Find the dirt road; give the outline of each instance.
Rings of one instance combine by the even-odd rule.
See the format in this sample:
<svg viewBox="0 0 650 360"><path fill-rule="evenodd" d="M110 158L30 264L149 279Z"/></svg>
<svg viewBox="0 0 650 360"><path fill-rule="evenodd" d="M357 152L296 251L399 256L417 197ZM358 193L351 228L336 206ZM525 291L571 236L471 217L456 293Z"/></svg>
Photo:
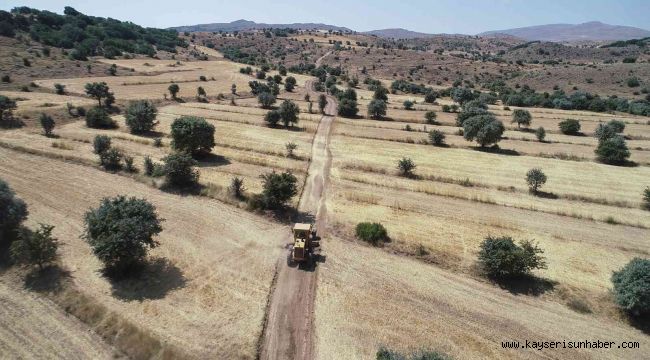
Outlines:
<svg viewBox="0 0 650 360"><path fill-rule="evenodd" d="M267 312L267 320L263 335L260 359L313 359L313 308L317 279L316 267L305 269L297 267L289 267L284 256L278 262L275 285ZM325 113L320 122L312 144L312 155L307 178L298 209L302 215L300 221L315 221L319 236L324 236L326 210L325 205L325 192L328 182L331 159L331 154L329 148L329 136L336 109L336 104L333 98L328 97L328 103L325 109ZM313 91L313 82L308 82L307 86L313 96L317 96Z"/></svg>

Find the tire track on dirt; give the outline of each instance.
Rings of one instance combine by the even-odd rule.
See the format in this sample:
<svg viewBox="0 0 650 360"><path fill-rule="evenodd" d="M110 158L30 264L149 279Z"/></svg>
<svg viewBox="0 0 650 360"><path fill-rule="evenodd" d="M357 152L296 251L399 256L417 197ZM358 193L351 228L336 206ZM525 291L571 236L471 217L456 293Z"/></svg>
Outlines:
<svg viewBox="0 0 650 360"><path fill-rule="evenodd" d="M305 360L313 358L313 318L317 279L317 268L313 266L308 268L290 268L284 256L278 261L275 285L268 305L258 358L265 360L272 359L296 359ZM331 153L329 149L329 139L332 125L336 108L336 103L332 97L328 97L328 103L313 140L311 160L305 185L298 207L301 222L315 222L321 238L326 225L325 190L328 184L331 164ZM313 95L313 82L309 81L306 85ZM288 241L292 238L288 236Z"/></svg>

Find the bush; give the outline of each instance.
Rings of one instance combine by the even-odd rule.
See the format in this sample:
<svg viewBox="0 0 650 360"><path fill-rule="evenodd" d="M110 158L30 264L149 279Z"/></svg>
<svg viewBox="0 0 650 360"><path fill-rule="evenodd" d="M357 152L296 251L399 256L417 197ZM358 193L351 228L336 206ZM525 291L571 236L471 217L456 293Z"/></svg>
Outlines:
<svg viewBox="0 0 650 360"><path fill-rule="evenodd" d="M398 161L397 167L400 172L401 175L407 177L413 177L413 171L415 170L416 166L414 162L409 158L404 157Z"/></svg>
<svg viewBox="0 0 650 360"><path fill-rule="evenodd" d="M386 115L387 107L386 103L384 100L376 99L372 99L368 105L368 116L374 119L380 119L384 116Z"/></svg>
<svg viewBox="0 0 650 360"><path fill-rule="evenodd" d="M394 351L381 347L376 354L376 360L450 360L452 359L448 356L439 352L433 351L421 351L415 352L407 356L395 351Z"/></svg>
<svg viewBox="0 0 650 360"><path fill-rule="evenodd" d="M610 120L607 124L612 128L613 128L616 133L623 133L625 129L626 123L622 121L618 120Z"/></svg>
<svg viewBox="0 0 650 360"><path fill-rule="evenodd" d="M354 100L352 100L345 98L339 101L338 110L338 115L341 116L351 118L356 117L358 112L357 102Z"/></svg>
<svg viewBox="0 0 650 360"><path fill-rule="evenodd" d="M482 148L490 144L495 144L500 140L502 135L505 130L504 125L491 114L484 114L471 117L463 122L463 135L466 140L471 141L476 140Z"/></svg>
<svg viewBox="0 0 650 360"><path fill-rule="evenodd" d="M122 152L118 149L114 148L110 148L104 152L99 155L101 163L106 170L119 170L121 167L121 163L123 156Z"/></svg>
<svg viewBox="0 0 650 360"><path fill-rule="evenodd" d="M594 132L594 136L601 142L613 137L618 135L616 134L618 134L615 127L611 126L608 124L601 124L603 123L599 124Z"/></svg>
<svg viewBox="0 0 650 360"><path fill-rule="evenodd" d="M171 145L176 150L188 153L194 156L200 156L208 154L215 145L214 137L215 127L207 122L204 118L191 116L182 116L174 121L171 126L171 132L172 140Z"/></svg>
<svg viewBox="0 0 650 360"><path fill-rule="evenodd" d="M14 195L15 193L6 182L0 179L0 244L6 239L12 239L16 234L15 232L26 218L28 214L27 207L24 201Z"/></svg>
<svg viewBox="0 0 650 360"><path fill-rule="evenodd" d="M198 171L194 167L197 163L189 154L180 152L169 155L162 159L164 164L163 169L166 179L166 183L168 186L181 188L193 186L197 184L199 176Z"/></svg>
<svg viewBox="0 0 650 360"><path fill-rule="evenodd" d="M125 154L124 159L125 167L128 172L137 172L137 168L134 167L134 159L132 156L126 155Z"/></svg>
<svg viewBox="0 0 650 360"><path fill-rule="evenodd" d="M522 241L519 245L515 244L511 237L493 237L489 236L482 242L479 254L479 261L486 273L490 276L501 278L506 278L527 275L532 269L544 269L546 266L544 259L541 255L544 251L531 242L527 241Z"/></svg>
<svg viewBox="0 0 650 360"><path fill-rule="evenodd" d="M529 111L521 109L515 109L512 113L512 122L514 123L516 122L519 128L523 125L526 127L530 126L532 118L532 117Z"/></svg>
<svg viewBox="0 0 650 360"><path fill-rule="evenodd" d="M357 237L361 240L368 242L376 246L382 242L385 242L389 240L386 229L382 224L378 223L363 222L357 224L355 232Z"/></svg>
<svg viewBox="0 0 650 360"><path fill-rule="evenodd" d="M264 118L266 123L271 127L275 127L282 118L281 113L277 110L271 110L266 114Z"/></svg>
<svg viewBox="0 0 650 360"><path fill-rule="evenodd" d="M327 99L326 95L322 94L320 94L318 98L318 103L320 112L324 114L324 110L327 105Z"/></svg>
<svg viewBox="0 0 650 360"><path fill-rule="evenodd" d="M642 207L646 209L646 210L650 210L650 187L646 187L646 188L643 193L643 202Z"/></svg>
<svg viewBox="0 0 650 360"><path fill-rule="evenodd" d="M119 196L114 198L104 198L98 208L89 210L85 215L85 229L83 237L90 245L94 254L102 261L107 269L126 270L131 266L140 263L146 256L148 249L157 247L159 243L152 238L162 231L161 222L156 213L154 206L145 200L132 197Z"/></svg>
<svg viewBox="0 0 650 360"><path fill-rule="evenodd" d="M155 165L152 160L151 157L147 156L145 156L143 162L143 166L145 175L150 176L152 176L154 172L155 168Z"/></svg>
<svg viewBox="0 0 650 360"><path fill-rule="evenodd" d="M613 289L616 303L623 309L633 315L637 316L639 315L650 314L650 259L645 259L635 258L617 272L614 272L612 276Z"/></svg>
<svg viewBox="0 0 650 360"><path fill-rule="evenodd" d="M87 127L91 128L104 129L108 129L117 127L116 123L113 121L104 108L98 107L94 107L86 112L86 116L85 118Z"/></svg>
<svg viewBox="0 0 650 360"><path fill-rule="evenodd" d="M640 86L640 82L639 82L638 78L634 77L630 78L629 78L626 83L628 87L636 87Z"/></svg>
<svg viewBox="0 0 650 360"><path fill-rule="evenodd" d="M94 139L93 144L94 153L98 155L100 155L104 153L110 149L111 147L111 139L109 136L103 135L96 135Z"/></svg>
<svg viewBox="0 0 650 360"><path fill-rule="evenodd" d="M579 121L574 119L568 119L559 123L559 128L562 133L566 135L578 135L581 127Z"/></svg>
<svg viewBox="0 0 650 360"><path fill-rule="evenodd" d="M263 108L267 109L271 107L276 102L276 98L275 96L268 92L263 92L258 95L258 101L262 107Z"/></svg>
<svg viewBox="0 0 650 360"><path fill-rule="evenodd" d="M55 92L56 94L61 95L65 95L65 88L66 86L62 84L56 83L55 85L54 83Z"/></svg>
<svg viewBox="0 0 650 360"><path fill-rule="evenodd" d="M139 133L144 133L152 130L156 124L155 120L157 114L157 110L155 106L152 102L144 100L130 102L127 107L125 117L126 123L132 133L136 134Z"/></svg>
<svg viewBox="0 0 650 360"><path fill-rule="evenodd" d="M545 138L546 134L546 132L544 128L542 127L540 127L536 130L535 135L539 142L543 142Z"/></svg>
<svg viewBox="0 0 650 360"><path fill-rule="evenodd" d="M284 86L286 91L292 92L296 85L296 80L294 77L290 76L287 76L285 80L285 84Z"/></svg>
<svg viewBox="0 0 650 360"><path fill-rule="evenodd" d="M38 229L33 232L23 228L16 241L11 244L10 251L12 261L18 264L33 265L37 265L42 269L44 265L52 262L56 260L59 241L51 235L54 226L44 224L40 224Z"/></svg>
<svg viewBox="0 0 650 360"><path fill-rule="evenodd" d="M444 145L446 135L442 132L434 129L429 132L429 139L431 144L435 146L439 146Z"/></svg>
<svg viewBox="0 0 650 360"><path fill-rule="evenodd" d="M174 83L170 85L169 84L168 90L172 97L172 99L176 99L177 97L178 92L180 91L180 86Z"/></svg>
<svg viewBox="0 0 650 360"><path fill-rule="evenodd" d="M231 183L228 189L231 195L235 197L235 198L242 199L244 196L245 189L244 185L244 181L242 178L238 177L233 177L231 181Z"/></svg>
<svg viewBox="0 0 650 360"><path fill-rule="evenodd" d="M403 103L404 109L407 110L412 110L414 106L414 102L409 100L405 100Z"/></svg>
<svg viewBox="0 0 650 360"><path fill-rule="evenodd" d="M41 128L42 126L45 136L50 137L52 136L52 133L55 126L55 122L53 118L45 113L41 113L40 117L39 117Z"/></svg>
<svg viewBox="0 0 650 360"><path fill-rule="evenodd" d="M280 114L283 123L287 128L294 125L298 123L299 107L293 101L289 100L284 100L280 106L278 110Z"/></svg>
<svg viewBox="0 0 650 360"><path fill-rule="evenodd" d="M297 178L290 172L277 173L274 171L260 176L263 184L263 190L261 194L261 200L264 208L271 209L276 209L285 205L285 203L297 194Z"/></svg>
<svg viewBox="0 0 650 360"><path fill-rule="evenodd" d="M436 101L437 97L437 93L433 92L435 91L430 91L425 94L424 101L427 103L433 103Z"/></svg>
<svg viewBox="0 0 650 360"><path fill-rule="evenodd" d="M296 148L297 150L298 145L293 142L289 142L285 144L285 148L287 153L287 157L292 158L294 157L294 152Z"/></svg>
<svg viewBox="0 0 650 360"><path fill-rule="evenodd" d="M436 121L437 115L435 112L436 111L427 111L424 116L427 124L431 124L433 125L438 123Z"/></svg>
<svg viewBox="0 0 650 360"><path fill-rule="evenodd" d="M599 144L595 152L597 155L598 160L604 163L617 165L624 164L630 156L630 152L623 137L619 135L614 136L599 142Z"/></svg>
<svg viewBox="0 0 650 360"><path fill-rule="evenodd" d="M534 193L537 194L539 188L545 184L547 180L546 176L541 169L537 168L532 168L527 172L526 177L526 181L529 187L529 190Z"/></svg>

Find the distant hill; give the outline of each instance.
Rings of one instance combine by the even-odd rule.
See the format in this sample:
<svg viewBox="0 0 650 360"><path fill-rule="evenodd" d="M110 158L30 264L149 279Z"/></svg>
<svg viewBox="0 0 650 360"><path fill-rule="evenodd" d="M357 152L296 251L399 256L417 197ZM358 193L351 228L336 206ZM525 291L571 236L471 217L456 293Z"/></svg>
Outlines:
<svg viewBox="0 0 650 360"><path fill-rule="evenodd" d="M553 24L509 29L484 32L477 35L482 36L490 36L500 34L504 34L513 36L532 41L534 40L558 42L562 42L586 40L592 41L605 40L625 40L650 36L650 31L634 27L626 26L611 25L596 21L579 24Z"/></svg>
<svg viewBox="0 0 650 360"><path fill-rule="evenodd" d="M280 24L274 24L258 23L257 22L242 19L227 23L214 23L193 25L173 27L170 29L174 29L180 32L205 32L224 31L228 32L270 28L282 28L310 30L328 30L346 32L353 32L350 29L332 25L317 23L302 23Z"/></svg>
<svg viewBox="0 0 650 360"><path fill-rule="evenodd" d="M362 33L368 35L373 35L384 38L405 39L421 38L425 38L435 36L432 34L422 33L409 30L401 28L391 28L389 29L384 29L368 31Z"/></svg>

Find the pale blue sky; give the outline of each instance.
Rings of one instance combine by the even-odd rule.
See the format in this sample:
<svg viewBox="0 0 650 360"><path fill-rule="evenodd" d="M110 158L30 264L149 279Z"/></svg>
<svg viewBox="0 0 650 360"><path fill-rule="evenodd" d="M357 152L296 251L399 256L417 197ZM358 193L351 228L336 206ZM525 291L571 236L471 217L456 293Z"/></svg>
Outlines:
<svg viewBox="0 0 650 360"><path fill-rule="evenodd" d="M553 23L579 23L596 20L611 24L635 26L650 30L650 0L624 0L614 1L592 0L545 0L541 1L511 0L419 0L407 1L385 0L364 1L346 0L311 0L297 1L275 0L185 0L133 0L129 1L115 0L90 1L76 0L59 1L55 0L18 1L4 0L0 6L4 11L22 5L62 13L64 6L69 5L86 14L128 20L143 26L164 27L216 22L228 22L239 19L244 19L268 23L319 22L346 27L359 31L398 27L429 33L453 33L474 34L484 31Z"/></svg>

